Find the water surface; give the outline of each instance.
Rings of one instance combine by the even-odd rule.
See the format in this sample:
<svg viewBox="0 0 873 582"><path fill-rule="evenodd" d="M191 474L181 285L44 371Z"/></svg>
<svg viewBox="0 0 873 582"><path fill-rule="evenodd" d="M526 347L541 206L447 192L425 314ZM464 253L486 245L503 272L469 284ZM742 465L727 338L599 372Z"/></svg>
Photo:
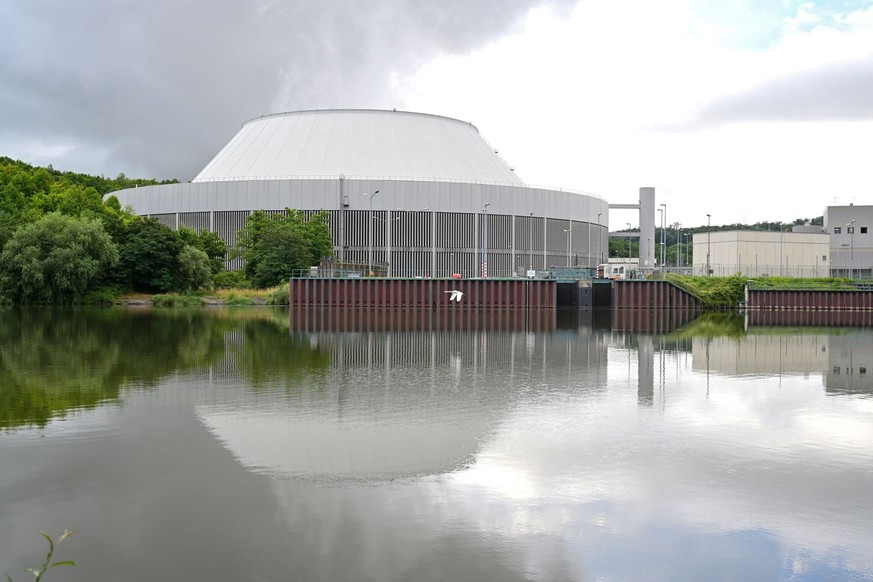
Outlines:
<svg viewBox="0 0 873 582"><path fill-rule="evenodd" d="M14 310L0 312L0 568L18 579L41 561L45 549L36 531L78 530L63 546L58 559L75 559L79 566L50 574L62 580L873 580L873 333L867 327L831 327L801 318L764 323L726 315L690 321L686 313L296 312L267 308L184 311L116 310Z"/></svg>

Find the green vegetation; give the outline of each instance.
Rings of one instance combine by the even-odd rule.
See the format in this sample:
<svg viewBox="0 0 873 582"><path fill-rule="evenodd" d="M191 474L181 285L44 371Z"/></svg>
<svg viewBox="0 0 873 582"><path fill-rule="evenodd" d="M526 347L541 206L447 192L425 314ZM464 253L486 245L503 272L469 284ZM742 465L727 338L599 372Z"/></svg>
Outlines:
<svg viewBox="0 0 873 582"><path fill-rule="evenodd" d="M285 214L272 214L262 211L255 212L246 218L245 226L239 231L235 255L244 258L246 262L244 272L253 285L258 288L272 287L283 282L293 270L308 269L311 265L318 264L323 257L332 255L332 244L327 213L321 212L307 220L303 212L287 209Z"/></svg>
<svg viewBox="0 0 873 582"><path fill-rule="evenodd" d="M49 545L49 550L43 564L39 569L29 568L27 569L35 578L37 582L41 580L47 571L51 568L62 566L76 566L74 560L68 560L53 562L53 556L59 545L66 539L75 534L75 531L66 530L59 536L57 540L53 540L48 534L40 530L39 533L46 540ZM7 571L6 576L8 582L12 582L12 578Z"/></svg>
<svg viewBox="0 0 873 582"><path fill-rule="evenodd" d="M233 369L242 376L255 382L281 380L291 385L299 377L323 372L330 363L330 355L321 348L310 345L308 338L288 336L288 310L265 308L244 310L221 307L207 310L200 309L109 310L86 308L22 308L0 311L0 433L26 427L44 427L53 419L105 405L120 406L123 402L121 390L127 386L151 386L174 374L195 374L222 362L232 348L234 357L246 364ZM247 340L229 347L226 340L229 335Z"/></svg>
<svg viewBox="0 0 873 582"><path fill-rule="evenodd" d="M744 288L746 284L755 289L791 290L842 289L856 289L856 282L847 279L835 278L822 278L818 279L773 277L751 278L738 274L728 277L684 276L676 275L668 275L667 280L698 298L705 309L731 309L736 307L745 300Z"/></svg>
<svg viewBox="0 0 873 582"><path fill-rule="evenodd" d="M95 219L78 219L53 212L16 230L6 243L0 256L0 287L7 299L17 303L60 304L81 302L86 293L93 290L103 279L108 270L118 262L118 252L99 221Z"/></svg>
<svg viewBox="0 0 873 582"><path fill-rule="evenodd" d="M857 282L844 278L819 278L815 279L803 278L769 277L765 278L760 278L750 279L749 283L752 288L759 289L788 290L833 290L844 289L849 290L857 288Z"/></svg>
<svg viewBox="0 0 873 582"><path fill-rule="evenodd" d="M740 275L736 275L729 277L714 277L669 275L667 280L698 298L705 309L716 309L735 308L744 298L744 288L747 278Z"/></svg>
<svg viewBox="0 0 873 582"><path fill-rule="evenodd" d="M157 294L152 297L152 302L155 307L199 307L202 303L201 298L197 296L172 293L170 294Z"/></svg>
<svg viewBox="0 0 873 582"><path fill-rule="evenodd" d="M215 233L182 227L177 232L156 220L136 216L130 208L122 209L117 197L103 195L119 189L158 184L152 180L130 180L122 174L112 179L41 168L0 156L0 303L33 304L106 304L125 293L192 294L211 288L269 288L285 281L293 269L306 268L333 253L327 213L320 213L308 219L304 213L287 209L283 215L258 211L248 218L239 235L240 245L231 251L247 260L244 273L230 273L223 271L228 248L224 240ZM174 297L157 299L163 305L178 305L189 301ZM236 304L249 304L248 298L235 298Z"/></svg>

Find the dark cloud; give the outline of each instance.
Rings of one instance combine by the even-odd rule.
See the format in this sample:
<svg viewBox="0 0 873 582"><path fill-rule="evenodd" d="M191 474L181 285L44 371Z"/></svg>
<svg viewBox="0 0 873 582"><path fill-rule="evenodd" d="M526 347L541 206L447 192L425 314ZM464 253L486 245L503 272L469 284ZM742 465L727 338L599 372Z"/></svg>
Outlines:
<svg viewBox="0 0 873 582"><path fill-rule="evenodd" d="M277 110L335 107L393 107L390 97L390 75L411 73L422 63L441 53L464 53L511 30L520 23L530 8L544 3L568 8L575 0L386 0L360 3L351 0L249 1L179 0L93 0L76 4L65 0L30 0L0 3L0 20L6 24L0 39L0 143L9 144L20 140L47 144L73 144L68 160L88 158L91 151L108 151L102 173L135 172L160 178L191 179L247 119Z"/></svg>
<svg viewBox="0 0 873 582"><path fill-rule="evenodd" d="M748 121L848 121L873 119L873 55L864 59L825 66L773 79L742 93L719 98L700 110L690 125L696 127Z"/></svg>

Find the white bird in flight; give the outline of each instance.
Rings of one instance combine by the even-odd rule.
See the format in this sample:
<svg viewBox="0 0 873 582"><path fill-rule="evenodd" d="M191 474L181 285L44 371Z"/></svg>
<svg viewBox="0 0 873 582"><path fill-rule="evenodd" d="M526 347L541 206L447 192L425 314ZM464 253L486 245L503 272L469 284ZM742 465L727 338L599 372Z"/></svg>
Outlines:
<svg viewBox="0 0 873 582"><path fill-rule="evenodd" d="M449 293L451 294L449 300L450 301L452 301L461 302L462 296L463 298L464 293L458 290L452 290L450 291L445 291L445 293Z"/></svg>

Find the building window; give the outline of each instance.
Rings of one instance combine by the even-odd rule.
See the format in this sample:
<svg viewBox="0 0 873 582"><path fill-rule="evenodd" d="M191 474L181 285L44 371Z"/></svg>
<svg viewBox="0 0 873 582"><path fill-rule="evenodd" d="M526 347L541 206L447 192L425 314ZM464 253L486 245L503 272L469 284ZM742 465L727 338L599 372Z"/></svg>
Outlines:
<svg viewBox="0 0 873 582"><path fill-rule="evenodd" d="M833 232L835 234L841 234L841 227L834 227Z"/></svg>
<svg viewBox="0 0 873 582"><path fill-rule="evenodd" d="M854 234L854 227L852 226L848 226L847 229L847 234Z"/></svg>
<svg viewBox="0 0 873 582"><path fill-rule="evenodd" d="M860 233L863 234L867 234L867 228L869 227L860 227Z"/></svg>
<svg viewBox="0 0 873 582"><path fill-rule="evenodd" d="M822 262L827 262L827 257L826 255L822 255Z"/></svg>

